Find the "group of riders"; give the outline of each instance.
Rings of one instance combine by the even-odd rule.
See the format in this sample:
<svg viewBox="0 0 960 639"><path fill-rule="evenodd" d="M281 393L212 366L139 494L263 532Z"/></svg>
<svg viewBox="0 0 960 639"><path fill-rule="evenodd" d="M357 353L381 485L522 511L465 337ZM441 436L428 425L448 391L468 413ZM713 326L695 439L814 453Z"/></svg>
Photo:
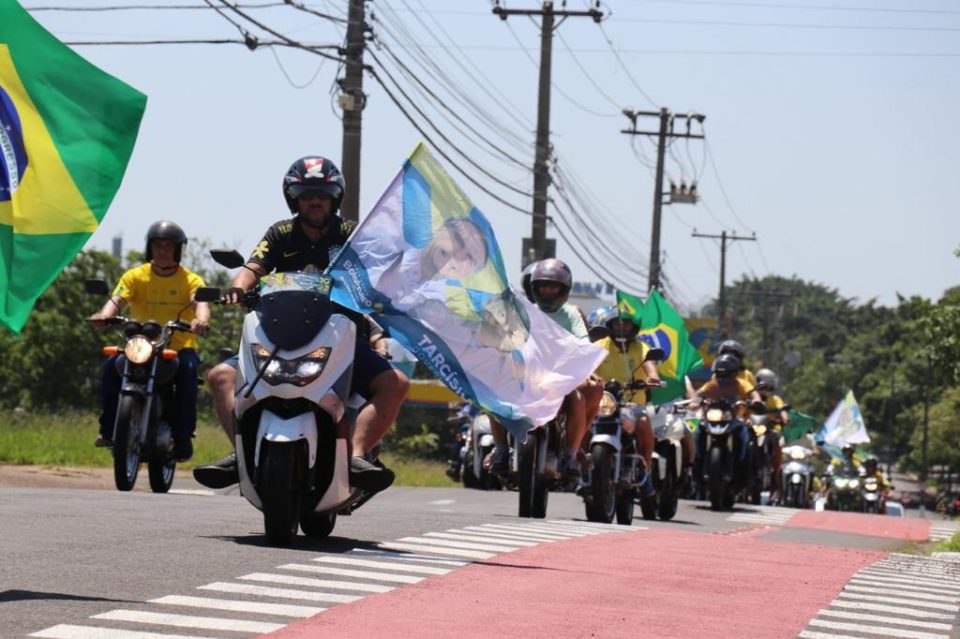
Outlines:
<svg viewBox="0 0 960 639"><path fill-rule="evenodd" d="M571 481L589 471L591 462L583 443L599 409L606 381L639 381L650 387L660 383L658 366L664 352L637 338L642 328L634 317L613 307L600 308L587 316L568 299L574 282L571 270L562 260L551 258L529 264L522 273L523 290L529 301L578 339L589 340L608 352L600 366L565 397L560 410L566 417L565 446L558 472ZM181 264L188 238L182 228L172 221L157 221L146 233L145 263L125 271L106 304L89 319L100 327L129 307L130 316L165 322L177 318L190 325L190 331L178 332L169 345L180 361L176 377L172 456L179 462L192 458L198 387L197 337L209 331L210 305L194 299L204 280ZM271 225L219 300L219 304L238 304L257 286L259 278L272 272L323 272L351 234L354 224L338 216L345 185L343 176L333 161L319 155L297 159L284 174L282 194L292 216ZM378 443L395 420L409 388L409 379L389 363L384 331L371 316L337 308L357 325L352 390L367 400L359 410L350 440L349 484L373 494L389 487L395 474L374 458ZM779 485L782 439L780 432L788 422L787 406L777 394L777 375L766 367L753 374L745 365L744 347L733 339L720 344L710 380L697 389L688 386L688 397L695 403L722 400L766 416L776 437L768 437L774 492ZM218 420L232 444L236 437L234 406L238 363L236 355L214 366L206 376ZM110 448L121 385L117 360L122 354L107 359L102 371L100 432L94 445ZM646 407L649 393L645 387L627 391L633 421L624 431L632 434L645 468L651 468L655 439ZM225 488L240 480L235 452L193 471L198 482L212 488ZM691 487L702 479L705 436L688 429L682 441L684 472ZM509 471L509 445L506 430L490 416L495 445L484 465L495 474ZM734 454L744 461L751 441L748 419L739 419L734 427ZM648 473L639 481L639 499L655 491ZM446 256L450 260L466 259L454 245ZM876 458L866 458L867 472L876 473Z"/></svg>

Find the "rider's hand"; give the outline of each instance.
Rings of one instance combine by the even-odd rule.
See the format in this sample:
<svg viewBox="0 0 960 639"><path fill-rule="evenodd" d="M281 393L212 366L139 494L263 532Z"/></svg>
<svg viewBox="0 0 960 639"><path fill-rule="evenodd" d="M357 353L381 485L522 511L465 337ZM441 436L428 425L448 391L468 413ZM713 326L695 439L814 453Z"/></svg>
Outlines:
<svg viewBox="0 0 960 639"><path fill-rule="evenodd" d="M103 314L99 312L92 315L87 320L96 327L99 328L106 328L107 325L106 320L109 318Z"/></svg>
<svg viewBox="0 0 960 639"><path fill-rule="evenodd" d="M196 334L201 336L205 336L208 332L209 328L209 323L207 319L195 318L191 322L191 331Z"/></svg>
<svg viewBox="0 0 960 639"><path fill-rule="evenodd" d="M231 287L222 294L220 298L220 303L226 305L233 304L237 304L241 302L245 293L244 289L237 287Z"/></svg>

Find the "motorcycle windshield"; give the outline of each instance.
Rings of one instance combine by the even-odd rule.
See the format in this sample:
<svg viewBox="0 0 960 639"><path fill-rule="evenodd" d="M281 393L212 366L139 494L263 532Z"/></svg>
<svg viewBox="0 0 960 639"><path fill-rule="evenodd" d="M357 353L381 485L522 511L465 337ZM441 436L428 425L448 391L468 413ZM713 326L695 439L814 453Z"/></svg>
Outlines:
<svg viewBox="0 0 960 639"><path fill-rule="evenodd" d="M262 277L260 281L260 296L257 311L261 326L271 342L285 350L292 350L308 344L324 326L332 313L333 305L329 298L332 278L318 273L293 272L289 273L275 273Z"/></svg>

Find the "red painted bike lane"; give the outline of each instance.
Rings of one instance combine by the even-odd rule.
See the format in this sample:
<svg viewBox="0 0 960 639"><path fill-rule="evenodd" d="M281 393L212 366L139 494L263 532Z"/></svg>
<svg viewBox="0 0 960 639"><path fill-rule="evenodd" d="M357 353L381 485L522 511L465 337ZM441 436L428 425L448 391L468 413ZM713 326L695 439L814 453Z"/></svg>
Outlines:
<svg viewBox="0 0 960 639"><path fill-rule="evenodd" d="M928 541L930 534L931 524L929 520L911 517L893 517L871 514L846 512L801 510L785 522L785 526L854 534L877 537L915 541Z"/></svg>
<svg viewBox="0 0 960 639"><path fill-rule="evenodd" d="M795 637L860 568L882 557L886 553L769 541L758 538L663 530L641 530L598 535L518 550L425 581L334 608L268 635L273 639L356 636L422 639L445 637L624 637L758 638Z"/></svg>

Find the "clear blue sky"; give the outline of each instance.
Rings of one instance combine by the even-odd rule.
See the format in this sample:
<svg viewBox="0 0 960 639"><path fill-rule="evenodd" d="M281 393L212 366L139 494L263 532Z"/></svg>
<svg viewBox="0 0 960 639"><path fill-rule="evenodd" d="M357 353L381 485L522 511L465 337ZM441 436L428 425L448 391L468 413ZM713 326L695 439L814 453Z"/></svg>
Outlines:
<svg viewBox="0 0 960 639"><path fill-rule="evenodd" d="M599 27L587 18L572 18L558 28L554 51L552 137L566 174L594 194L579 215L603 221L595 230L607 249L599 259L628 281L645 283L649 254L653 180L653 145L641 137L632 149L621 108L691 110L706 114L705 130L716 167L705 158L703 142L675 143L666 170L674 179L698 177L702 204L664 207L663 244L671 293L684 309L717 295L719 248L713 241L691 238L690 231L756 233L760 242L734 242L728 253L728 283L746 274L796 276L837 288L843 296L894 304L896 293L936 297L960 280L960 261L952 255L960 240L957 105L960 101L960 6L947 0L832 0L776 2L610 0L602 6L613 14ZM340 160L342 129L329 92L338 67L302 50L261 48L252 52L239 45L77 46L80 54L148 95L147 111L125 182L90 246L105 248L121 233L127 249L140 245L147 225L158 218L180 221L189 235L235 246L247 254L269 224L287 215L280 193L281 177L292 159L315 152ZM537 100L538 28L527 18L497 19L485 0L378 0L372 4L378 37L488 139L530 165ZM64 41L238 38L238 28L211 10L95 12L34 11L33 16ZM368 106L364 112L361 212L371 207L420 137L378 86L367 77ZM284 35L309 43L338 43L342 38L341 26L286 6L244 10ZM509 270L519 275L520 238L530 234L530 219L499 204L449 169L493 223ZM464 139L424 97L419 99L430 116L472 159L521 191L532 191L532 174ZM489 116L476 116L445 92L446 83L430 78L412 43ZM578 280L600 281L561 239L557 255L569 261ZM23 6L103 6L104 0L29 0ZM316 11L345 15L346 0L308 1ZM527 210L531 200L483 178L493 191ZM132 0L116 4L203 5L202 0ZM508 8L537 8L537 0L509 0ZM255 34L273 39L234 14L228 14ZM597 252L589 243L576 249L586 256ZM376 53L395 75L387 51ZM583 0L569 0L568 9L584 9Z"/></svg>

